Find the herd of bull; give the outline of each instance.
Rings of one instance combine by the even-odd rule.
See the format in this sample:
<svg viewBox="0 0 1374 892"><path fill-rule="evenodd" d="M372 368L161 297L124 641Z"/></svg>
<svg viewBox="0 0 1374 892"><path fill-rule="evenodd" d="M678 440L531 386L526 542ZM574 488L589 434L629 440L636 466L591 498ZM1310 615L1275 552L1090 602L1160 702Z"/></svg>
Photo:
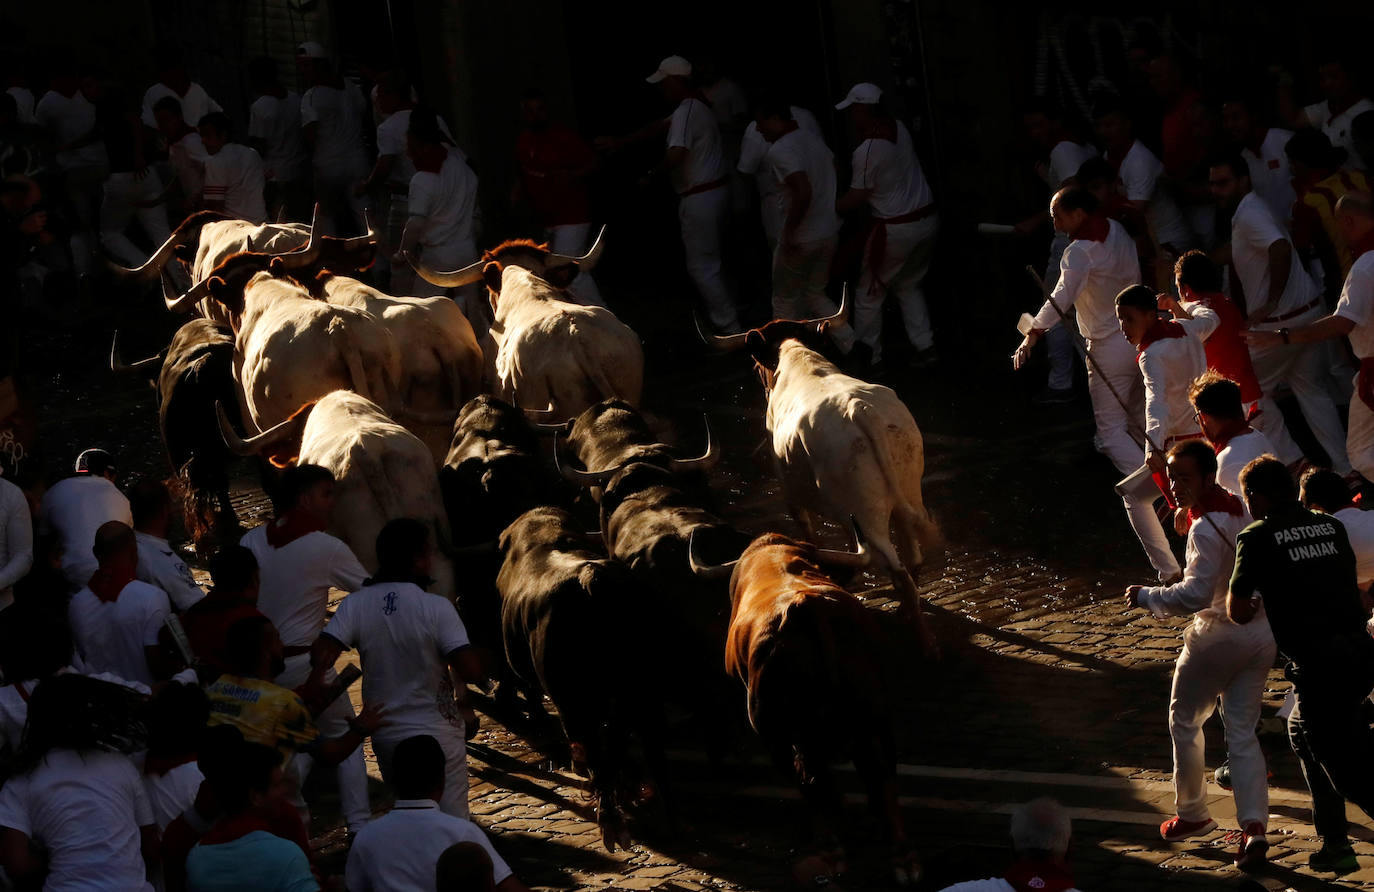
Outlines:
<svg viewBox="0 0 1374 892"><path fill-rule="evenodd" d="M171 465L184 484L188 526L201 542L238 527L227 495L234 455L257 455L271 494L274 469L296 462L323 465L337 477L334 531L372 569L376 534L388 520L405 515L427 522L439 547L434 591L456 598L474 642L504 656L496 703L542 719L544 696L554 703L576 767L589 776L605 846L628 845L631 814L647 819L649 803L671 820L665 752L665 702L688 711L702 728L729 725L736 678L747 688L748 718L775 763L799 780L818 841L832 847L840 797L829 766L852 757L889 838L897 881L913 881L920 870L897 809L893 729L873 615L835 579L871 564L889 574L923 651L936 648L920 609L914 572L942 543L922 498L923 444L916 422L892 390L845 375L823 355L834 319L781 321L734 336L702 335L712 349L749 351L768 397L766 422L784 491L806 539L769 532L752 540L717 514L705 475L721 454L707 427L705 454L688 458L660 440L638 408L644 381L641 340L606 308L579 304L566 287L601 257L602 239L583 258L558 255L528 240L503 243L467 269L440 272L411 261L423 278L444 287L486 286L494 318L480 342L461 307L449 298L391 297L350 276L371 265L377 239L320 237L312 224L253 224L203 212L187 219L141 268L118 270L136 281L160 280L168 309L200 314L180 328L163 355L126 366L112 347L112 368L157 373L161 431ZM815 546L820 515L849 529L848 551ZM591 505L600 529L590 534L577 516Z"/></svg>

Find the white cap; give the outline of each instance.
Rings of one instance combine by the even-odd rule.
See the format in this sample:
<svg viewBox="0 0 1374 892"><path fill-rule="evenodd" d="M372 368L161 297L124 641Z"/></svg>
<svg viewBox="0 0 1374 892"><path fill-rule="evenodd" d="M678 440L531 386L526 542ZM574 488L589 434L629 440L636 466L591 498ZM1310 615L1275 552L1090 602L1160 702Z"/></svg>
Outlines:
<svg viewBox="0 0 1374 892"><path fill-rule="evenodd" d="M838 110L843 110L855 104L868 105L876 104L881 100L882 90L877 86L870 83L859 83L852 88L843 100L834 107Z"/></svg>
<svg viewBox="0 0 1374 892"><path fill-rule="evenodd" d="M298 45L297 52L298 57L302 57L316 59L328 59L328 54L325 48L321 43L314 41L306 41Z"/></svg>
<svg viewBox="0 0 1374 892"><path fill-rule="evenodd" d="M663 59L657 70L646 79L647 83L656 84L671 76L689 77L692 73L692 65L686 58L674 55Z"/></svg>

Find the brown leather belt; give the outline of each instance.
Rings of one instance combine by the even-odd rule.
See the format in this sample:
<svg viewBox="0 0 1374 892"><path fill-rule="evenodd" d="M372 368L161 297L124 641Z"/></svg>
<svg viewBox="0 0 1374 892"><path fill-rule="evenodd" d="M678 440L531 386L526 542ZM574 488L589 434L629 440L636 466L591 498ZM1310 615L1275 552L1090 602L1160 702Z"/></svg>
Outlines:
<svg viewBox="0 0 1374 892"><path fill-rule="evenodd" d="M710 182L697 185L679 193L679 198L682 198L716 189L724 186L728 184L729 180L728 176Z"/></svg>
<svg viewBox="0 0 1374 892"><path fill-rule="evenodd" d="M888 218L874 218L880 223L886 225L892 225L919 221L929 216L935 212L935 205L930 203L909 213Z"/></svg>
<svg viewBox="0 0 1374 892"><path fill-rule="evenodd" d="M1285 314L1274 316L1261 320L1259 324L1268 324L1286 321L1298 317L1320 304L1320 297L1313 299L1308 303L1297 309Z"/></svg>

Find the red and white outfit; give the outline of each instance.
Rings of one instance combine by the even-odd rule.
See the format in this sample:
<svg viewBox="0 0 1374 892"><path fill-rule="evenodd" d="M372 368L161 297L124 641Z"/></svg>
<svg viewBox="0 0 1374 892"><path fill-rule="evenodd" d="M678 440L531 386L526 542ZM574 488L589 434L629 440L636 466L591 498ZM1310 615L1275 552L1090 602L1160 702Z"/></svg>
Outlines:
<svg viewBox="0 0 1374 892"><path fill-rule="evenodd" d="M1268 815L1267 770L1256 732L1264 688L1276 654L1276 646L1263 607L1249 623L1235 624L1227 617L1226 602L1235 556L1236 535L1251 522L1238 496L1213 490L1202 506L1191 510L1184 579L1171 586L1142 588L1137 600L1157 617L1196 615L1184 634L1184 647L1176 663L1171 694L1169 722L1174 754L1174 781L1177 813L1185 822L1209 821L1205 778L1203 726L1221 700L1238 824L1243 828L1255 822L1266 826Z"/></svg>
<svg viewBox="0 0 1374 892"><path fill-rule="evenodd" d="M408 226L419 226L419 245L426 264L435 269L455 269L477 261L479 254L475 242L478 178L460 150L450 147L438 171L418 170L411 179L407 196ZM479 340L485 336L488 326L486 313L481 305L484 289L480 286L460 288L457 299ZM415 296L427 297L447 294L449 289L432 284L417 276L412 287Z"/></svg>
<svg viewBox="0 0 1374 892"><path fill-rule="evenodd" d="M1242 147L1241 154L1249 169L1253 191L1261 197L1277 219L1286 225L1290 225L1296 196L1285 150L1287 142L1294 135L1292 131L1278 128L1269 128L1257 143Z"/></svg>
<svg viewBox="0 0 1374 892"><path fill-rule="evenodd" d="M525 129L518 137L515 149L523 193L546 232L552 252L572 256L580 256L589 250L595 235L591 214L590 194L587 183L569 172L588 168L595 160L594 150L575 130L558 124L551 124L541 130ZM582 304L605 307L604 302L591 274L583 270L574 278L568 290Z"/></svg>
<svg viewBox="0 0 1374 892"><path fill-rule="evenodd" d="M1274 445L1272 452L1288 465L1302 458L1302 452L1287 430L1282 414L1273 400L1264 395L1255 372L1248 347L1242 335L1246 321L1237 306L1223 293L1196 294L1198 300L1181 304L1192 318L1200 321L1199 333L1204 340L1208 368L1237 383L1241 392L1241 399L1252 425L1263 432Z"/></svg>
<svg viewBox="0 0 1374 892"><path fill-rule="evenodd" d="M1198 320L1177 321L1157 320L1141 341L1137 355L1145 390L1145 426L1146 442L1159 450L1161 456L1178 441L1202 437L1188 398L1189 385L1206 370L1206 355L1199 331L1202 326ZM1143 465L1118 485L1130 521L1160 579L1169 579L1180 570L1153 505L1161 493L1167 491L1167 481L1152 474L1148 465Z"/></svg>
<svg viewBox="0 0 1374 892"><path fill-rule="evenodd" d="M1355 394L1350 403L1346 446L1351 466L1368 479L1374 480L1374 251L1366 249L1355 260L1347 277L1334 313L1351 321L1355 326L1348 335L1349 342L1360 363L1360 369L1355 379Z"/></svg>
<svg viewBox="0 0 1374 892"><path fill-rule="evenodd" d="M310 674L309 649L325 625L330 587L347 592L360 588L367 574L347 544L332 535L292 522L293 514L288 511L285 522L270 521L246 533L239 543L253 552L259 564L260 590L257 609L274 623L286 649L285 669L273 682L292 691L305 682ZM361 746L336 766L342 809L348 828L355 831L367 823L371 815L363 753ZM348 696L339 696L315 719L322 736L335 737L346 733L355 714ZM298 779L307 777L313 762L308 754L296 754L292 768ZM305 812L297 787L297 809ZM327 672L326 681L333 681L333 669Z"/></svg>
<svg viewBox="0 0 1374 892"><path fill-rule="evenodd" d="M737 333L740 327L735 302L722 270L722 233L730 208L729 173L717 120L709 105L697 98L686 97L669 118L667 148L686 148L686 159L671 171L672 184L679 197L679 219L687 270L701 297L712 326L722 333Z"/></svg>
<svg viewBox="0 0 1374 892"><path fill-rule="evenodd" d="M771 146L760 132L755 122L750 122L743 134L737 169L739 173L754 177L757 185L762 225L770 251L775 248L782 223L781 209L777 200L778 184L763 162ZM815 136L824 143L824 135L816 118L811 112L803 108L791 106L790 111L793 119L801 129Z"/></svg>
<svg viewBox="0 0 1374 892"><path fill-rule="evenodd" d="M1079 330L1086 342L1088 351L1102 369L1101 374L1088 363L1089 390L1096 425L1095 448L1108 457L1123 475L1136 471L1143 458L1143 450L1129 430L1139 429L1144 410L1144 384L1133 346L1123 336L1116 317L1115 298L1120 291L1140 281L1140 269L1135 243L1118 222L1095 216L1066 248L1061 259L1059 280L1050 295L1063 313L1076 307ZM1035 316L1033 328L1046 332L1060 323L1060 316L1048 299ZM1128 413L1111 393L1106 381L1133 407Z"/></svg>
<svg viewBox="0 0 1374 892"><path fill-rule="evenodd" d="M1275 449L1265 433L1247 426L1242 432L1224 440L1214 441L1212 445L1217 457L1218 469L1216 476L1217 484L1238 497L1242 495L1239 479L1240 473L1251 461L1262 456L1276 454Z"/></svg>
<svg viewBox="0 0 1374 892"><path fill-rule="evenodd" d="M1263 393L1274 393L1284 381L1290 387L1314 435L1331 460L1333 470L1345 476L1351 469L1346 456L1345 433L1327 382L1329 364L1326 344L1250 345L1251 359ZM1277 241L1291 241L1288 234L1260 197L1251 191L1240 200L1232 219L1232 266L1250 313L1268 301L1270 282L1269 247ZM1291 269L1279 303L1266 319L1250 318L1250 329L1267 331L1304 326L1322 317L1321 293L1303 267L1294 248Z"/></svg>
<svg viewBox="0 0 1374 892"><path fill-rule="evenodd" d="M255 149L236 143L226 143L214 155L208 155L204 163L205 169L204 196L207 202L214 200L223 202L224 212L230 216L257 224L266 222L265 187L265 175L263 162Z"/></svg>
<svg viewBox="0 0 1374 892"><path fill-rule="evenodd" d="M470 644L467 633L452 601L407 582L377 582L345 596L322 634L361 654L364 701L384 708L388 722L372 735L373 745L384 779L391 780L393 751L403 740L416 735L431 735L440 743L446 758L445 786L441 803L442 811L463 819L469 816L465 732L461 718L456 722L445 716L438 699L448 693L447 665L450 654Z"/></svg>
<svg viewBox="0 0 1374 892"><path fill-rule="evenodd" d="M860 144L853 153L851 188L870 191L868 201L873 228L864 246L861 270L855 297L854 323L857 339L870 346L874 363L880 361L882 352L882 306L890 293L899 303L908 340L918 351L933 347L933 333L922 285L932 260L938 221L932 193L917 157L909 130L896 120L891 138L872 136Z"/></svg>

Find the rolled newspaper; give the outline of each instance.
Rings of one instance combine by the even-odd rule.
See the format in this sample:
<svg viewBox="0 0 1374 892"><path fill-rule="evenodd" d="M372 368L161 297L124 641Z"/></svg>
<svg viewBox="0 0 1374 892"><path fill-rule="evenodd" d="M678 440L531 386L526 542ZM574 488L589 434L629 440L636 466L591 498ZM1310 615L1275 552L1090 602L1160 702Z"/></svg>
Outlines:
<svg viewBox="0 0 1374 892"><path fill-rule="evenodd" d="M1034 317L1027 313L1022 313L1017 324L1017 330L1023 337L1028 335L1034 327Z"/></svg>

